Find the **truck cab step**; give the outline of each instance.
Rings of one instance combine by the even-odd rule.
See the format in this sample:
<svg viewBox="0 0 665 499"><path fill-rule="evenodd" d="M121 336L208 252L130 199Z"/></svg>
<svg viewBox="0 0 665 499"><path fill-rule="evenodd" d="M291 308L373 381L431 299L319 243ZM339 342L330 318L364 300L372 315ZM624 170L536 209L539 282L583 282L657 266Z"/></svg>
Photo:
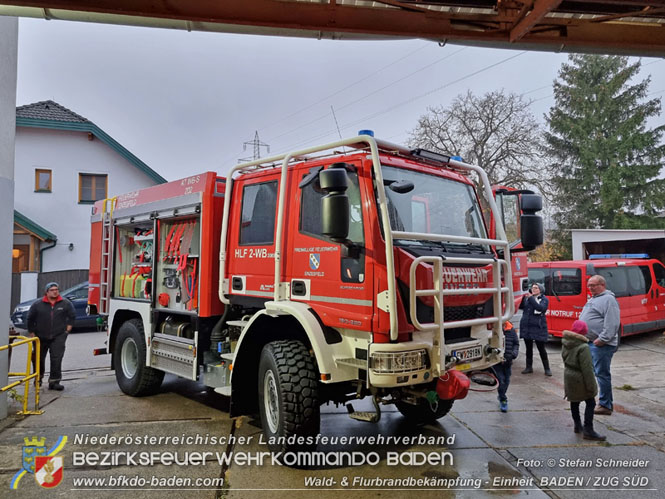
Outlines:
<svg viewBox="0 0 665 499"><path fill-rule="evenodd" d="M375 423L379 421L381 416L381 411L376 398L372 397L373 404L376 412L355 411L353 407L350 403L346 405L347 410L349 413L349 417L354 419L360 421Z"/></svg>

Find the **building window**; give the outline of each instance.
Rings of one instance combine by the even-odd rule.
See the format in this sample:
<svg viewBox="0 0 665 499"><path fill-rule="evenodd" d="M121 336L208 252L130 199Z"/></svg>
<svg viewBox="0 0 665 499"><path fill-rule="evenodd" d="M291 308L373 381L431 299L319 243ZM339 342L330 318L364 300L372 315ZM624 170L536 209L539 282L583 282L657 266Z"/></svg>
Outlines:
<svg viewBox="0 0 665 499"><path fill-rule="evenodd" d="M12 253L12 273L18 273L30 270L29 260L29 256L30 252L29 249L29 245L14 245Z"/></svg>
<svg viewBox="0 0 665 499"><path fill-rule="evenodd" d="M35 192L52 192L52 171L48 169L35 169Z"/></svg>
<svg viewBox="0 0 665 499"><path fill-rule="evenodd" d="M104 200L107 196L107 175L89 174L79 174L79 203L83 204L92 203L98 200Z"/></svg>

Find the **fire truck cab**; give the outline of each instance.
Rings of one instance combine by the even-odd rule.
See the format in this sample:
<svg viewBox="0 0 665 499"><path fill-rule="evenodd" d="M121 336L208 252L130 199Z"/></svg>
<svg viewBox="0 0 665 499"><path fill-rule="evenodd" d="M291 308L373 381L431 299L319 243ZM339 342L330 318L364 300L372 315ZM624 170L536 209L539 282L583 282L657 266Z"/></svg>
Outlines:
<svg viewBox="0 0 665 499"><path fill-rule="evenodd" d="M319 432L319 406L324 403L347 403L369 395L375 412L356 412L348 405L352 418L376 422L382 404L394 404L407 417L420 422L435 420L449 412L455 396L441 398L452 368L460 372L486 369L502 359L504 321L512 316L514 307L509 247L499 215L494 217L496 238L488 237L472 174L490 199L492 190L483 169L428 151L410 149L362 136L235 166L224 179L210 172L96 203L92 215L91 307L108 317L108 348L121 390L135 396L155 392L166 372L199 381L230 398L231 416L258 413L273 449L298 448L288 436L311 437ZM542 240L542 223L536 215L521 216L522 242Z"/></svg>

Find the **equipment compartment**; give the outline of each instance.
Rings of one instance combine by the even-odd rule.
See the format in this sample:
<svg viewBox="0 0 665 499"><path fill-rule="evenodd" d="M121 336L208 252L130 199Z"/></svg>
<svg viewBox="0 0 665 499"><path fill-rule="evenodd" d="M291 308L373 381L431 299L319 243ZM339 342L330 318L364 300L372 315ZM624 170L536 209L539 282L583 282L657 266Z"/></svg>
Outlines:
<svg viewBox="0 0 665 499"><path fill-rule="evenodd" d="M129 298L147 300L151 299L152 283L153 253L153 224L149 223L115 226L116 238L116 251L113 296L119 298Z"/></svg>
<svg viewBox="0 0 665 499"><path fill-rule="evenodd" d="M180 311L197 311L198 305L199 262L200 250L200 219L191 217L181 219L161 220L159 224L159 252L156 263L155 291L156 295L156 308Z"/></svg>

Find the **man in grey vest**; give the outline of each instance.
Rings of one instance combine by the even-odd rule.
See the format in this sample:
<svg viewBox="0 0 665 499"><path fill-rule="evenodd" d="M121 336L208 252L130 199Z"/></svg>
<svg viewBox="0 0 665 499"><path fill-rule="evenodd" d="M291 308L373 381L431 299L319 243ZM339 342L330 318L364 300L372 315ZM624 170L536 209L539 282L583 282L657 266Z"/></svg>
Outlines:
<svg viewBox="0 0 665 499"><path fill-rule="evenodd" d="M579 319L586 322L589 330L587 336L589 340L594 369L599 388L599 403L594 412L600 415L611 415L613 410L613 402L610 367L612 358L618 346L620 325L620 309L614 293L606 289L606 281L601 275L595 275L590 277L587 284L592 295L584 307Z"/></svg>

